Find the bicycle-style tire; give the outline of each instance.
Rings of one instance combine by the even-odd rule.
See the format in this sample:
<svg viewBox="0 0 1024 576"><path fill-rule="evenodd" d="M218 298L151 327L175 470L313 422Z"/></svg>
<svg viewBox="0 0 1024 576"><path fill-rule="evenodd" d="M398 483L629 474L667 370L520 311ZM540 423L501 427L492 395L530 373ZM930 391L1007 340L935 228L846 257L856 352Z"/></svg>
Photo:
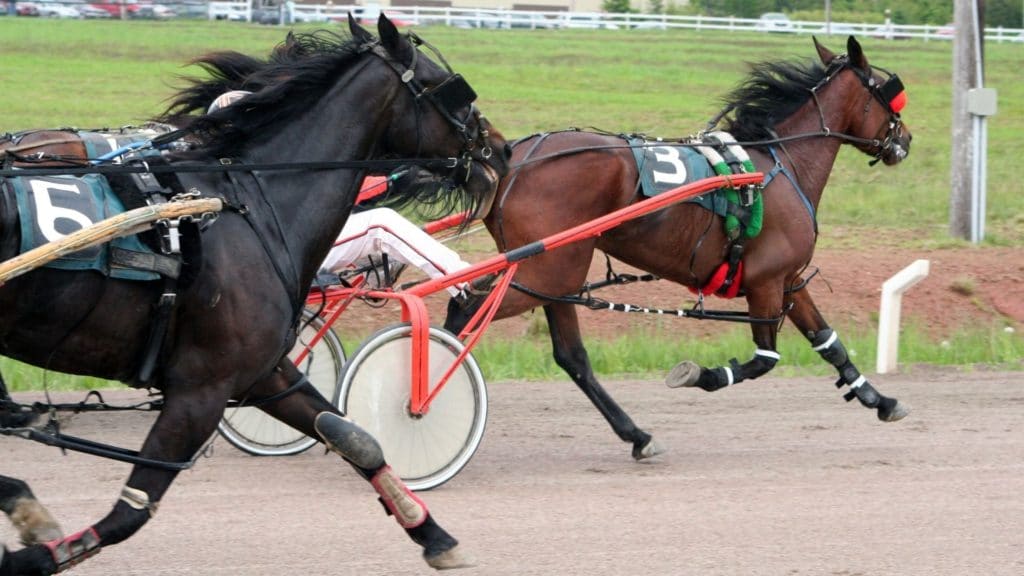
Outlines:
<svg viewBox="0 0 1024 576"><path fill-rule="evenodd" d="M234 446L250 454L258 456L285 456L299 454L316 444L318 440L308 436L277 420L256 407L227 408L218 428L219 433ZM346 358L343 346L332 330L327 330L314 346L299 368L327 400L337 405L340 378ZM309 310L304 310L302 324L303 329L290 355L293 359L305 348L308 341L320 331L324 324L323 318L316 316Z"/></svg>
<svg viewBox="0 0 1024 576"><path fill-rule="evenodd" d="M412 415L408 409L411 395L411 356L412 328L408 322L385 327L367 339L348 361L343 372L338 406L344 414L376 437L390 466L412 490L430 490L448 481L464 468L476 451L482 439L487 419L487 394L485 382L478 365L472 355L467 356L432 402L426 415ZM462 342L445 330L431 326L429 333L430 383L434 385L464 349Z"/></svg>

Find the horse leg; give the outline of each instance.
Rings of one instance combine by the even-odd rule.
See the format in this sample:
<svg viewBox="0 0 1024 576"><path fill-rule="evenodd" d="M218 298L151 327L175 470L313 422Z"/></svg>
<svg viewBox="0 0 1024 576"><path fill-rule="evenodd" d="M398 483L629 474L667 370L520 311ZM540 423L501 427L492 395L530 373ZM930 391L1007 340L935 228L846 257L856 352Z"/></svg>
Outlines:
<svg viewBox="0 0 1024 576"><path fill-rule="evenodd" d="M878 419L888 422L898 421L909 414L909 408L894 398L887 397L879 393L857 369L835 331L825 321L816 307L808 291L804 288L792 294L790 298L793 305L787 315L820 355L837 369L839 376L836 386L840 388L847 384L851 390L844 396L847 401L857 398L864 407L877 409Z"/></svg>
<svg viewBox="0 0 1024 576"><path fill-rule="evenodd" d="M340 456L374 487L388 515L392 515L413 541L423 547L423 556L428 565L436 569L449 569L469 566L473 563L463 556L458 547L458 541L437 524L424 502L410 490L386 462L380 445L372 435L344 416L313 387L308 385L300 387L293 393L276 402L260 407L266 413L312 437L321 439L330 450ZM284 390L301 375L290 362L283 365L282 371L261 382L254 392L269 395Z"/></svg>
<svg viewBox="0 0 1024 576"><path fill-rule="evenodd" d="M578 323L578 317L572 305L566 304L546 304L544 308L548 323L553 349L554 360L563 369L603 415L619 438L633 445L632 456L637 460L653 457L665 451L648 433L640 429L603 388L594 376L587 352L583 345Z"/></svg>
<svg viewBox="0 0 1024 576"><path fill-rule="evenodd" d="M26 483L18 479L0 475L0 508L9 518L11 522L18 531L21 542L27 546L60 538L63 534L58 524L48 511L36 498Z"/></svg>
<svg viewBox="0 0 1024 576"><path fill-rule="evenodd" d="M756 379L774 368L780 357L776 349L777 323L770 324L759 323L751 325L752 336L756 347L753 358L741 364L734 358L730 360L729 365L712 368L702 367L691 361L685 361L673 367L666 378L666 384L670 387L697 387L707 391L714 391L750 379ZM760 286L758 290L749 292L747 296L750 318L781 318L782 310L781 284L773 281L770 285Z"/></svg>
<svg viewBox="0 0 1024 576"><path fill-rule="evenodd" d="M71 535L28 547L6 555L16 567L13 573L48 575L63 571L100 552L101 548L122 542L137 532L156 512L160 500L180 471L135 464L117 503L108 515L95 524ZM189 461L196 454L214 431L222 415L228 397L227 388L181 385L165 390L164 405L140 451L140 457L169 462Z"/></svg>

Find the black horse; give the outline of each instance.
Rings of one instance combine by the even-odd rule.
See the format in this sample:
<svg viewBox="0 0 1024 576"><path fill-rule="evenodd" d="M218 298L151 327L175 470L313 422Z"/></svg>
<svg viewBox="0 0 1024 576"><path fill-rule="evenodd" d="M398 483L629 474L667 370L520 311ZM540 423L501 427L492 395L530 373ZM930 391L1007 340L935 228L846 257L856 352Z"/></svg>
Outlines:
<svg viewBox="0 0 1024 576"><path fill-rule="evenodd" d="M440 569L464 565L455 540L435 522L424 504L390 471L375 440L341 415L284 358L293 341L306 290L349 213L366 170L363 164L336 165L344 161L380 162L388 158L415 158L449 178L450 186L408 189L415 201L434 202L454 188L462 192L445 206L473 209L487 203L506 168L509 152L503 137L482 118L473 104L475 95L464 79L419 52L420 39L400 34L384 15L378 21L379 40L350 19L351 38L322 32L294 39L304 47L302 59L276 61L259 72L261 89L237 104L195 119L188 128L199 148L173 154L169 164L178 169L230 164L254 167L244 171L178 172L181 189L223 199L227 208L185 252L183 279L152 376L144 385L161 390L165 403L138 455L153 462L189 462L214 431L229 400L270 399L259 407L294 428L322 440L371 482L390 512L422 550L429 565ZM161 296L162 282L116 280L94 272L41 268L0 286L0 354L52 370L118 380L137 385L155 304ZM131 536L148 521L179 471L159 466L136 464L118 501L107 516L79 533L46 542L53 534L45 529L21 531L28 547L1 555L0 574L53 574ZM0 476L0 503L7 512L12 501L34 501L24 483ZM18 241L17 225L4 218L0 232L0 261L15 256ZM270 164L320 163L309 170L274 169ZM184 107L171 108L160 120L169 120ZM14 210L0 203L0 215Z"/></svg>

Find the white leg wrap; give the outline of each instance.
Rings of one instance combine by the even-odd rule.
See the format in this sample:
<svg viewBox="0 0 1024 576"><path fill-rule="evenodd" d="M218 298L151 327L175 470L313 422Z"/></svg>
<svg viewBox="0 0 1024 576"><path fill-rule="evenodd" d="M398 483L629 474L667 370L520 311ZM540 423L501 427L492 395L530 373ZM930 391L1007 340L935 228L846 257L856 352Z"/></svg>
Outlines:
<svg viewBox="0 0 1024 576"><path fill-rule="evenodd" d="M393 514L400 525L407 529L417 527L425 521L428 513L427 508L423 501L409 490L402 480L393 472L390 466L384 465L370 481L380 496L387 509Z"/></svg>
<svg viewBox="0 0 1024 576"><path fill-rule="evenodd" d="M850 384L849 385L851 389L856 389L866 382L866 378L862 375L861 374L854 382Z"/></svg>
<svg viewBox="0 0 1024 576"><path fill-rule="evenodd" d="M781 359L781 355L776 351L760 349L756 349L754 355L773 359L777 361Z"/></svg>
<svg viewBox="0 0 1024 576"><path fill-rule="evenodd" d="M139 510L148 510L150 517L155 516L159 503L152 503L149 499L148 494L141 490L125 486L123 489L119 500L127 504L134 509Z"/></svg>
<svg viewBox="0 0 1024 576"><path fill-rule="evenodd" d="M820 352L829 348L839 338L837 333L834 329L831 335L823 344L813 347L814 351Z"/></svg>
<svg viewBox="0 0 1024 576"><path fill-rule="evenodd" d="M735 378L732 369L729 367L723 367L724 370L727 377L727 386L732 386L735 382Z"/></svg>

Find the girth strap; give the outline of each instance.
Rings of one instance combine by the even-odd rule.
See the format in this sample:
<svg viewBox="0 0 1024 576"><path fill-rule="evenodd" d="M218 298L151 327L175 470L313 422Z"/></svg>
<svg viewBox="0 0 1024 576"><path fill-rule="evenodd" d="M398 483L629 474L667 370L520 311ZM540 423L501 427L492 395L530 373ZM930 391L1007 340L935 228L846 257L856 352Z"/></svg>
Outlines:
<svg viewBox="0 0 1024 576"><path fill-rule="evenodd" d="M289 385L286 389L267 397L252 400L246 399L241 405L248 407L256 407L271 404L280 400L290 395L305 385L312 385L305 374L298 370L290 360L286 358L282 358L277 367L289 383Z"/></svg>
<svg viewBox="0 0 1024 576"><path fill-rule="evenodd" d="M775 163L772 169L765 177L762 186L766 189L773 179L780 173L784 175L791 183L808 212L811 217L814 228L815 235L818 235L818 226L814 207L802 189L792 172L783 165L775 150L774 146L769 146L768 150L772 157Z"/></svg>

